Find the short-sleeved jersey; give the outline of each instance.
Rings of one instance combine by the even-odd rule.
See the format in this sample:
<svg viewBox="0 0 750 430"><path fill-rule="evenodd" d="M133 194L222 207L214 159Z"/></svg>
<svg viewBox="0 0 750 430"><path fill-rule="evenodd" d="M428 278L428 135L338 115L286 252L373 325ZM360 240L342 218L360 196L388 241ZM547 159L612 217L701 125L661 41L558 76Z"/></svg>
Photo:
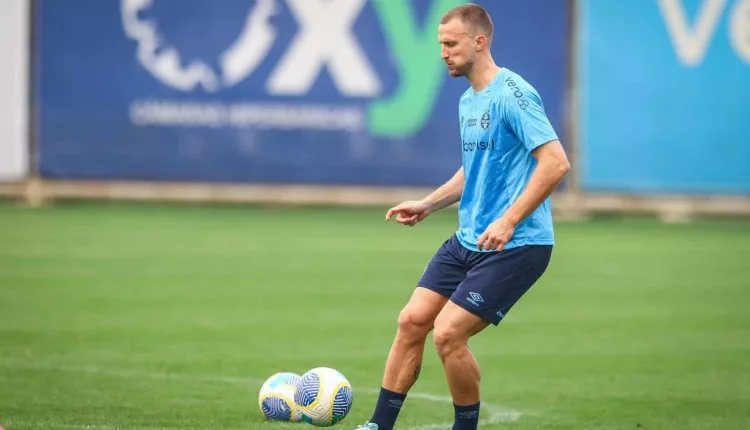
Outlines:
<svg viewBox="0 0 750 430"><path fill-rule="evenodd" d="M461 97L459 103L459 115L465 184L459 207L459 228L456 234L462 246L478 251L476 243L479 237L491 223L503 215L522 193L528 183L537 163L531 152L539 146L558 138L545 113L542 101L536 90L519 75L506 68L501 68L489 85L477 93L470 87ZM554 245L554 234L549 196L540 206L518 224L510 241L505 245L504 249L533 244Z"/></svg>

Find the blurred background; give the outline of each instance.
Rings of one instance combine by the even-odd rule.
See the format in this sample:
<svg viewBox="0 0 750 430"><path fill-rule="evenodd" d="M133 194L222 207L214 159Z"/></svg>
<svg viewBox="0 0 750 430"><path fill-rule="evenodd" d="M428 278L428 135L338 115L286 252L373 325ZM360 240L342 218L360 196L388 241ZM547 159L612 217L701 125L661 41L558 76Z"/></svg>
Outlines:
<svg viewBox="0 0 750 430"><path fill-rule="evenodd" d="M338 368L351 379L356 398L350 425L369 418L398 313L431 255L456 228L455 210L448 209L407 231L381 221L387 206L423 196L449 178L461 164L457 102L468 81L449 77L439 57L437 22L458 0L2 0L0 12L0 324L0 426L20 428L267 428L254 402L263 378L284 369L300 373L319 364ZM481 334L472 346L484 369L484 428L611 428L750 429L750 267L750 0L480 0L495 22L494 61L520 74L536 88L570 158L573 169L552 197L558 246L547 274L498 328ZM438 359L429 347L413 404L403 411L402 428L449 428L453 410Z"/></svg>
<svg viewBox="0 0 750 430"><path fill-rule="evenodd" d="M435 22L460 0L365 1L239 0L206 1L82 0L10 0L3 5L3 42L7 58L3 66L3 132L0 177L11 182L35 183L31 198L75 196L178 197L272 201L338 201L346 203L397 201L405 188L431 189L448 179L460 163L457 101L468 82L449 77L439 57ZM575 164L556 201L559 211L648 210L747 214L750 189L750 147L743 138L750 134L750 29L750 6L747 1L727 0L546 1L545 0L482 2L494 19L497 39L491 50L498 64L522 74L540 93L549 116ZM21 188L4 185L3 193L18 193ZM165 183L181 183L177 189L165 187Z"/></svg>

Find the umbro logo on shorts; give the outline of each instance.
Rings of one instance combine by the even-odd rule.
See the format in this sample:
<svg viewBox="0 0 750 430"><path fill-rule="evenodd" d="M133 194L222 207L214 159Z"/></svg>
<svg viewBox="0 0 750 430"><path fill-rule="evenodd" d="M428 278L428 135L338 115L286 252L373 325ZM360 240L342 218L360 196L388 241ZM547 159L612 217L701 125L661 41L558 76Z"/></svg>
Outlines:
<svg viewBox="0 0 750 430"><path fill-rule="evenodd" d="M480 306L479 303L483 303L484 301L481 295L477 293L474 292L470 292L468 297L467 298L468 301L476 306Z"/></svg>

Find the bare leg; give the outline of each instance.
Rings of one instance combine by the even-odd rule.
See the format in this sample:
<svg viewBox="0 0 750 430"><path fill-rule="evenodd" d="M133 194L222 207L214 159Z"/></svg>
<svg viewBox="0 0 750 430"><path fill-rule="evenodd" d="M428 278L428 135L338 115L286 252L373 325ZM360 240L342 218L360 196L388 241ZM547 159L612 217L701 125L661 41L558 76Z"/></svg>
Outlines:
<svg viewBox="0 0 750 430"><path fill-rule="evenodd" d="M409 302L400 313L398 321L398 329L386 363L382 383L382 387L394 392L405 394L415 384L420 372L426 338L433 327L435 319L448 300L448 298L425 288L416 288Z"/></svg>
<svg viewBox="0 0 750 430"><path fill-rule="evenodd" d="M483 330L489 322L468 312L452 302L448 302L442 311L436 319L433 336L438 354L440 356L456 410L456 423L453 428L457 428L459 418L466 418L471 424L467 427L476 428L480 398L480 369L477 361L468 347L469 338ZM466 428L463 424L460 428Z"/></svg>
<svg viewBox="0 0 750 430"><path fill-rule="evenodd" d="M369 430L392 430L407 394L416 381L420 373L426 337L433 327L435 319L447 301L446 297L425 288L416 288L409 302L400 313L398 320L398 329L386 363L380 393L375 410L372 417L365 427Z"/></svg>

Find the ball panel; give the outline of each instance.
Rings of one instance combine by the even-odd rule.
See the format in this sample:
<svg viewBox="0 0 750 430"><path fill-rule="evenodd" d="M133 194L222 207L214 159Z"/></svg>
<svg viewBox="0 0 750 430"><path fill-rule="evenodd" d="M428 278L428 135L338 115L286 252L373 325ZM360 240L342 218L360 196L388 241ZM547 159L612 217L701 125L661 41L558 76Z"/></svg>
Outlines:
<svg viewBox="0 0 750 430"><path fill-rule="evenodd" d="M302 381L295 394L295 402L301 407L307 409L312 409L320 401L321 379L319 375L315 373L308 372L302 377Z"/></svg>
<svg viewBox="0 0 750 430"><path fill-rule="evenodd" d="M347 416L351 409L353 401L352 389L347 381L340 383L335 392L336 393L333 401L332 412L333 419L337 422L341 421L345 417Z"/></svg>
<svg viewBox="0 0 750 430"><path fill-rule="evenodd" d="M270 395L261 400L261 409L267 420L275 420L290 421L293 417L293 405L286 399Z"/></svg>
<svg viewBox="0 0 750 430"><path fill-rule="evenodd" d="M292 388L296 388L301 381L301 376L291 373L286 372L284 373L278 373L273 376L269 378L268 383L271 389L275 389L281 385L285 385Z"/></svg>

